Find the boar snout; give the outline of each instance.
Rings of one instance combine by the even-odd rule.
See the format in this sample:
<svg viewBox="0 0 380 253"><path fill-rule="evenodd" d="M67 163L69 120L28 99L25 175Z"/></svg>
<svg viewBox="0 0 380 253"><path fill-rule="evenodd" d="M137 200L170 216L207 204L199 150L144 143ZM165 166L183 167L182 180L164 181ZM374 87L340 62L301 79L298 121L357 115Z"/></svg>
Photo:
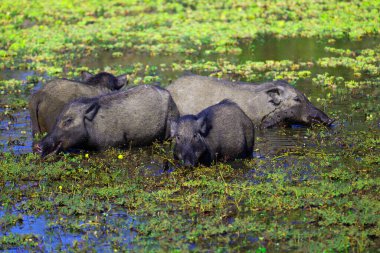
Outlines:
<svg viewBox="0 0 380 253"><path fill-rule="evenodd" d="M316 108L313 108L311 112L308 117L308 122L313 123L322 124L328 126L329 126L336 120L329 118L325 113L320 110Z"/></svg>
<svg viewBox="0 0 380 253"><path fill-rule="evenodd" d="M174 153L174 157L182 166L187 167L192 167L197 165L197 159L192 149L192 147L185 145L187 146L183 146L180 148L177 146L176 152Z"/></svg>
<svg viewBox="0 0 380 253"><path fill-rule="evenodd" d="M40 153L42 158L43 158L51 154L55 154L59 152L60 151L62 146L62 142L58 141L55 141L52 137L48 136L46 136L42 141L35 146L37 146L39 147Z"/></svg>
<svg viewBox="0 0 380 253"><path fill-rule="evenodd" d="M183 166L188 167L193 167L197 165L197 163L194 158L193 160L192 157L185 157L185 158L182 162Z"/></svg>
<svg viewBox="0 0 380 253"><path fill-rule="evenodd" d="M32 147L33 152L36 153L42 154L42 146L38 143L36 144Z"/></svg>

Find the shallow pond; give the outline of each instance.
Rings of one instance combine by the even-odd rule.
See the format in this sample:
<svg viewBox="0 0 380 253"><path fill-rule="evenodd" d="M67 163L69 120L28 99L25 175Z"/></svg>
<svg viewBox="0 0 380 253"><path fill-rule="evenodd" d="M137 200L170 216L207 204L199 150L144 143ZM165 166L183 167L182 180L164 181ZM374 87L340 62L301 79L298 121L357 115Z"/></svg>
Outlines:
<svg viewBox="0 0 380 253"><path fill-rule="evenodd" d="M240 180L246 180L258 184L276 168L270 159L281 157L284 153L295 153L277 161L284 170L288 180L295 178L300 181L320 176L308 159L298 160L298 154L322 145L324 153L344 147L337 140L346 138L352 132L372 130L376 133L380 133L380 123L376 113L380 100L380 84L367 85L354 90L338 87L329 89L322 85L317 85L310 80L320 74L328 73L330 76L341 77L347 80L364 80L366 76L354 77L354 71L344 67L322 67L315 64L320 58L332 56L325 50L326 46L356 51L377 46L380 42L379 38L369 38L358 41L337 40L328 42L302 38L298 39L275 39L268 36L251 42L241 41L242 54L236 55L226 55L214 54L206 49L192 55L155 56L123 52L123 56L114 58L110 52L100 52L95 55L76 61L77 67L85 66L91 69L133 69L136 64L158 66L148 75L158 76L162 86L166 86L171 81L183 74L182 70L167 69L161 65L171 66L174 62L180 64L189 59L194 62L217 61L222 58L234 64L242 64L248 61L271 61L290 60L294 62L310 62L314 64L307 69L311 72L310 78L295 80L295 86L307 95L315 105L337 119L332 128L306 128L296 125L286 129L257 130L254 155L255 168L238 163L231 163L234 168L244 167ZM94 242L98 247L94 250L110 251L114 248L111 244L113 243L124 249L132 249L133 240L138 233L132 228L137 224L144 224L144 218L137 222L135 217L130 217L125 211L115 212L111 211L99 212L93 217L72 217L72 232L60 227L60 221L71 219L70 216L57 216L46 212L36 217L19 211L7 213L22 216L22 223L17 223L5 232L0 232L0 236L7 234L32 234L37 236L36 242L41 250L65 249L74 246ZM3 108L0 111L0 151L18 154L30 153L32 142L30 126L30 118L27 110ZM143 177L169 177L172 168L167 171L156 158L150 159L150 148L143 150L130 151L129 157L139 156L143 151L144 155L140 160L140 173L146 173ZM29 75L40 75L30 71L18 71L5 70L0 73L0 79L7 80L11 79L26 80ZM286 226L302 226L303 213L293 216L281 217ZM259 236L249 236L248 240L254 244L261 240ZM303 170L295 172L291 170L300 163ZM281 251L285 248L271 245L266 247ZM325 138L336 141L328 144L324 143ZM5 211L0 211L0 219L7 215ZM32 91L41 87L41 83L37 83ZM197 245L189 244L188 249L194 249ZM256 80L259 81L265 80L265 74ZM20 97L25 98L30 94L22 93ZM16 247L10 250L16 252L20 249ZM5 95L0 95L0 99L6 99ZM210 74L205 71L200 71L201 74ZM239 237L233 243L239 243ZM94 217L100 220L94 221Z"/></svg>

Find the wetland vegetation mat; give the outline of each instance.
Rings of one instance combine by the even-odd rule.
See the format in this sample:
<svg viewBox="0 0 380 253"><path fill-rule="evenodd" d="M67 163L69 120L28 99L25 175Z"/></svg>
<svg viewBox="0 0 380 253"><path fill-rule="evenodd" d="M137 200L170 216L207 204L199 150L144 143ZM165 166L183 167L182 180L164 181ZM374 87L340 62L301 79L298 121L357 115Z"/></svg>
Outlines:
<svg viewBox="0 0 380 253"><path fill-rule="evenodd" d="M364 1L101 1L17 1L1 0L0 6L0 250L15 252L24 251L158 251L347 252L380 252L380 88L380 2L376 0ZM169 143L157 144L142 149L110 150L101 153L75 152L42 159L30 151L32 143L29 114L26 108L28 96L55 77L76 78L81 70L108 71L116 74L129 73L130 85L158 82L165 86L186 72L244 81L259 82L264 80L285 79L308 96L311 102L337 120L332 128L317 126L306 128L296 126L286 129L258 130L253 159L190 169L177 167L173 164Z"/></svg>

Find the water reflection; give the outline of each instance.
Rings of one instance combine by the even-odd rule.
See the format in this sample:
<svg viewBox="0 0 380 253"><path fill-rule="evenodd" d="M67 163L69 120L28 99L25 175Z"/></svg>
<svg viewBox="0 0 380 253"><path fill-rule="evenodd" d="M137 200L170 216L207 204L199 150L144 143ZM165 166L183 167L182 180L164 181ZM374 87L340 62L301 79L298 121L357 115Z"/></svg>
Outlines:
<svg viewBox="0 0 380 253"><path fill-rule="evenodd" d="M13 113L0 108L0 133L0 152L11 152L16 154L20 154L32 152L32 138L30 122L30 116L28 110L24 110Z"/></svg>
<svg viewBox="0 0 380 253"><path fill-rule="evenodd" d="M117 240L118 245L125 249L131 249L133 240L136 236L136 232L130 229L138 223L136 219L130 216L123 211L114 210L114 211L104 214L95 215L87 218L71 217L70 218L53 216L45 214L37 216L29 215L22 215L22 221L11 227L0 231L0 236L6 236L11 234L26 235L32 234L38 237L38 248L42 251L52 252L58 249L63 250L73 245L74 241L80 248L84 248L88 245L97 245L93 250L104 252L112 252L112 245L115 241L109 242L110 234L113 234L113 240ZM0 219L10 214L0 210ZM68 229L63 227L61 224L71 224L72 232ZM8 252L20 252L20 248L8 249ZM12 212L12 215L18 215L18 212Z"/></svg>
<svg viewBox="0 0 380 253"><path fill-rule="evenodd" d="M289 60L297 62L300 61L314 61L320 58L325 57L332 56L332 54L325 51L324 48L327 46L345 49L349 49L354 51L374 47L378 44L378 38L365 38L360 41L352 41L345 39L339 39L329 43L326 39L322 40L314 38L284 38L280 39L268 36L264 36L264 37L257 39L252 42L245 43L241 43L242 53L239 57L236 57L240 62L249 60L254 61L279 60Z"/></svg>

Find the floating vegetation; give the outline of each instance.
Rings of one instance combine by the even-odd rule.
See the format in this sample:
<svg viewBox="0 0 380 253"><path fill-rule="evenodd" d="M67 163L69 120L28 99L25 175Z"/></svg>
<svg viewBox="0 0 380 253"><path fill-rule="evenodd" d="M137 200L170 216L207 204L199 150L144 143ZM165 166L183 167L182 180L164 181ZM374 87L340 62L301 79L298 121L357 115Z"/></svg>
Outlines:
<svg viewBox="0 0 380 253"><path fill-rule="evenodd" d="M65 230L85 235L88 230L98 231L99 225L107 221L103 217L120 208L139 221L122 227L136 233L133 245L153 250L159 248L187 250L192 245L199 249L213 247L228 249L265 247L269 250L283 250L293 247L300 249L313 248L317 251L326 250L353 250L362 251L367 248L374 248L379 234L378 227L380 202L378 198L379 180L379 140L376 131L356 132L342 140L334 135L324 136L325 129L310 131L309 137L319 146L280 153L269 159L241 161L237 167L232 164L221 164L207 168L201 167L192 170L177 168L171 172L164 172L159 164L172 159L164 154L165 146L159 146L138 151L109 150L101 154L62 155L44 160L33 154L14 156L8 153L2 154L0 180L2 187L1 201L3 209L16 208L16 213L32 214L46 212L54 214L54 220ZM9 227L21 220L21 216L3 216L0 224ZM89 225L95 225L91 228L75 223L90 219ZM156 169L147 167L146 160L158 165ZM336 144L334 151L330 151L331 142ZM127 245L122 245L120 249L126 249ZM225 248L226 243L232 246Z"/></svg>
<svg viewBox="0 0 380 253"><path fill-rule="evenodd" d="M361 1L357 0L349 2L314 1L271 2L259 2L243 1L236 2L199 1L194 3L145 1L144 3L116 1L106 3L98 0L87 2L78 1L48 2L3 0L0 6L1 20L0 46L1 68L24 69L33 69L39 72L46 72L49 76L62 74L65 68L70 68L72 61L102 49L112 50L115 56L120 56L120 52L127 48L133 51L146 52L150 54L175 53L193 54L204 48L209 52L241 54L242 50L239 46L239 39L254 39L261 35L270 34L278 38L291 37L338 38L347 38L358 40L369 35L379 35L380 28L379 15L380 6L377 0Z"/></svg>

